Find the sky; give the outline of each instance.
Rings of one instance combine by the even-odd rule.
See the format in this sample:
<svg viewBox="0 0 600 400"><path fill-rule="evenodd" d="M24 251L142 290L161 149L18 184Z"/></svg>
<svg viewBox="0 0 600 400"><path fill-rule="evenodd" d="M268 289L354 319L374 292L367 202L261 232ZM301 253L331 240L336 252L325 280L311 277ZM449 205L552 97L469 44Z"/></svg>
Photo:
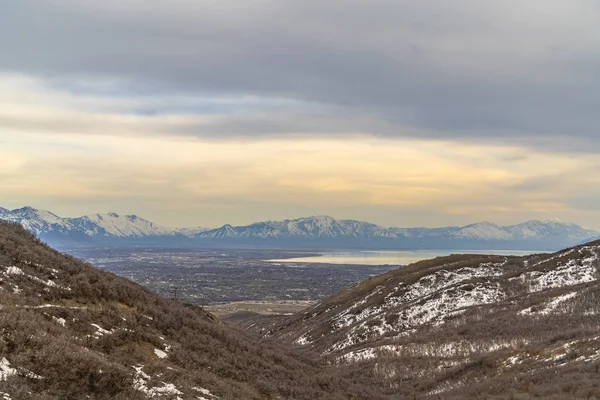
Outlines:
<svg viewBox="0 0 600 400"><path fill-rule="evenodd" d="M169 227L215 226L318 215L364 220L387 226L444 226L486 221L507 224L533 219L556 218L600 229L600 3L596 0L237 0L4 0L0 11L0 206L10 208L32 205L68 217L107 211L135 214Z"/></svg>

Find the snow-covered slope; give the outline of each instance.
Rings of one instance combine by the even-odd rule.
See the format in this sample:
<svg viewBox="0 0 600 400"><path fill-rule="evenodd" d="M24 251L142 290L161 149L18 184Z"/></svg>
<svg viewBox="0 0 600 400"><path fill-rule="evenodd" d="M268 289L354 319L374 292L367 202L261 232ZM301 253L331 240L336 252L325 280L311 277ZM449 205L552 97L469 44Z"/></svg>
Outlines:
<svg viewBox="0 0 600 400"><path fill-rule="evenodd" d="M170 236L178 234L176 230L160 226L134 215L120 215L112 212L107 214L97 214L76 218L65 219L77 229L92 237L97 236L108 236L126 238L136 238L152 236Z"/></svg>
<svg viewBox="0 0 600 400"><path fill-rule="evenodd" d="M600 369L600 240L553 253L516 257L473 255L455 255L422 261L367 280L297 314L273 323L252 319L245 323L245 328L263 333L264 339L296 347L307 355L324 359L341 369L350 368L357 371L356 377L374 376L377 383L399 398L464 399L503 399L507 398L582 399L597 392L595 377Z"/></svg>
<svg viewBox="0 0 600 400"><path fill-rule="evenodd" d="M419 333L434 328L442 331L445 324L456 324L467 315L483 315L485 309L491 313L508 309L515 315L547 315L558 308L558 304L565 306L598 279L600 268L600 241L557 253L522 257L467 255L455 255L417 263L369 280L320 303L289 319L266 334L288 343L292 342L325 355L331 355L340 360L359 360L367 353L374 357L374 349L392 343L399 338L419 338ZM561 297L568 288L568 296Z"/></svg>
<svg viewBox="0 0 600 400"><path fill-rule="evenodd" d="M503 228L495 224L487 222L473 224L460 228L450 234L452 237L461 239L482 240L509 240L513 239L513 236Z"/></svg>
<svg viewBox="0 0 600 400"><path fill-rule="evenodd" d="M574 242L581 242L597 236L598 232L591 230L585 229L575 224L563 222L555 219L544 220L544 221L533 220L520 224L506 227L503 229L510 234L512 239L518 240L520 239L543 238L565 238Z"/></svg>
<svg viewBox="0 0 600 400"><path fill-rule="evenodd" d="M25 207L13 210L0 209L0 219L18 223L43 240L53 245L60 245L64 246L82 244L88 245L95 244L106 244L108 239L114 243L119 240L142 239L163 239L174 240L182 242L190 239L177 230L163 227L134 215L121 216L115 213L98 214L76 218L63 218L51 212L30 207Z"/></svg>
<svg viewBox="0 0 600 400"><path fill-rule="evenodd" d="M50 232L62 234L67 234L70 232L75 230L75 228L71 223L48 211L40 210L30 207L24 207L10 211L6 210L4 213L0 212L0 217L5 220L19 223L25 227L28 230L39 236Z"/></svg>

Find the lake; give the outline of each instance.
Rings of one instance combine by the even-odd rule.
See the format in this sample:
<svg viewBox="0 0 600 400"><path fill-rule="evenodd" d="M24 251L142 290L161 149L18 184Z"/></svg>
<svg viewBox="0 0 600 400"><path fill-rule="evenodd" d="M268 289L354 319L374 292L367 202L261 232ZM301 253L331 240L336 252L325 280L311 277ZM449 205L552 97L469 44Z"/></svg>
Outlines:
<svg viewBox="0 0 600 400"><path fill-rule="evenodd" d="M537 253L548 253L548 251L532 250L527 251L519 250L408 250L404 251L339 251L323 252L321 256L314 256L283 259L265 260L271 262L283 262L292 263L296 262L313 263L342 264L379 265L405 265L419 261L452 254L485 254L508 255L522 256Z"/></svg>

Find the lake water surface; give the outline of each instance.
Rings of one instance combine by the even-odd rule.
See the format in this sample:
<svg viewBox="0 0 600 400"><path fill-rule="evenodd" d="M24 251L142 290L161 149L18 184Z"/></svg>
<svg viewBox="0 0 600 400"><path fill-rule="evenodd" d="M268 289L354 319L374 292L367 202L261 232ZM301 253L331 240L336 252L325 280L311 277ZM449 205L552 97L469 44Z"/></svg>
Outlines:
<svg viewBox="0 0 600 400"><path fill-rule="evenodd" d="M483 254L512 255L521 256L536 253L548 253L547 251L531 250L527 251L519 250L408 250L404 251L339 251L323 252L321 256L315 256L294 258L273 260L267 260L271 262L288 262L292 263L297 262L339 264L382 265L405 265L419 261L452 254Z"/></svg>

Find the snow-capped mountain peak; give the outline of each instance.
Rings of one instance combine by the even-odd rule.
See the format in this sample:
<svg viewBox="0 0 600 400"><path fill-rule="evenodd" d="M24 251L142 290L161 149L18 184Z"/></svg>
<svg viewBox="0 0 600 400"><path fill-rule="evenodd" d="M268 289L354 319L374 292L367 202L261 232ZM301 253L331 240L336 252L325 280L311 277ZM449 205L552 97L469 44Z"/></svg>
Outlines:
<svg viewBox="0 0 600 400"><path fill-rule="evenodd" d="M370 223L352 220L338 220L328 216L312 216L290 220L257 222L246 226L232 226L228 224L220 228L202 232L195 236L197 239L234 240L311 240L317 243L324 244L332 240L334 245L362 246L362 243L381 243L376 246L385 246L405 248L441 248L467 246L487 246L492 249L496 244L507 243L511 246L546 249L557 249L578 243L599 236L597 232L585 229L573 224L555 222L529 221L519 225L503 226L489 222L474 223L463 227L428 228L387 228Z"/></svg>
<svg viewBox="0 0 600 400"><path fill-rule="evenodd" d="M173 229L163 227L134 215L122 216L113 212L106 214L95 214L77 218L63 218L51 212L28 206L10 211L4 208L0 209L0 219L7 220L19 223L39 237L52 242L69 243L73 241L78 242L83 241L89 243L90 239L99 237L110 238L138 238L181 235Z"/></svg>
<svg viewBox="0 0 600 400"><path fill-rule="evenodd" d="M482 222L465 226L453 232L452 236L456 238L466 239L489 240L507 240L511 239L511 235L500 226L496 224L488 222Z"/></svg>
<svg viewBox="0 0 600 400"><path fill-rule="evenodd" d="M551 218L547 218L540 220L540 221L544 223L555 223L560 224L564 222L562 220L558 218L550 217Z"/></svg>
<svg viewBox="0 0 600 400"><path fill-rule="evenodd" d="M36 219L40 221L44 221L51 224L64 222L60 217L53 213L45 210L41 210L28 206L22 208L13 210L10 212L12 215L20 218L33 220Z"/></svg>
<svg viewBox="0 0 600 400"><path fill-rule="evenodd" d="M51 212L37 209L28 206L10 211L6 210L6 213L0 213L1 219L19 223L29 230L37 235L50 231L60 232L62 234L66 234L75 228L68 222Z"/></svg>
<svg viewBox="0 0 600 400"><path fill-rule="evenodd" d="M291 220L258 222L250 225L234 227L228 224L220 228L203 232L198 235L199 238L212 239L239 238L254 239L282 239L313 240L338 238L356 238L387 237L393 235L390 229L364 222L349 220L337 220L328 216L312 216Z"/></svg>
<svg viewBox="0 0 600 400"><path fill-rule="evenodd" d="M515 239L532 238L559 237L565 237L576 241L578 240L583 241L598 234L597 232L583 228L575 224L562 222L552 219L554 220L532 220L516 225L505 227L505 228Z"/></svg>
<svg viewBox="0 0 600 400"><path fill-rule="evenodd" d="M175 230L157 225L134 215L128 215L122 216L116 213L112 212L107 214L95 214L78 218L71 218L67 219L72 225L81 230L88 236L111 236L125 238L137 238L151 236L168 236L176 234Z"/></svg>

